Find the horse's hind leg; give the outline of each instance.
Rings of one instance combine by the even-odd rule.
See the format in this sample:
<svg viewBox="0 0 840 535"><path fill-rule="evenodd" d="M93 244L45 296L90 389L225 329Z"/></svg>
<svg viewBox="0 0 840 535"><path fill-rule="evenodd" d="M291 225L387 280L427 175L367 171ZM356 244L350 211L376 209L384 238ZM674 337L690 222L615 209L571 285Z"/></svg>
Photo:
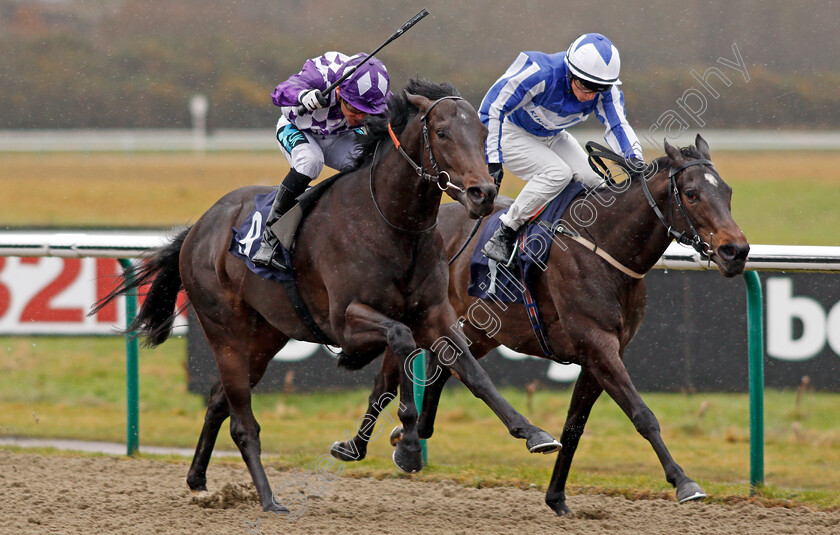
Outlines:
<svg viewBox="0 0 840 535"><path fill-rule="evenodd" d="M210 397L208 401L204 424L187 478L188 487L195 493L206 491L206 472L217 437L221 426L230 414L228 401L220 382L216 382L211 389Z"/></svg>
<svg viewBox="0 0 840 535"><path fill-rule="evenodd" d="M595 377L591 374L587 368L583 368L580 375L576 381L561 439L563 447L558 455L545 498L546 504L560 516L571 512L566 503L565 486L574 455L592 408L603 390Z"/></svg>
<svg viewBox="0 0 840 535"><path fill-rule="evenodd" d="M230 406L220 380L213 385L208 402L204 423L187 478L188 487L195 493L206 491L206 472L215 444L221 426L230 415ZM251 353L249 380L251 387L255 386L263 376L268 365L276 352L286 343L282 340L278 340L277 350L273 348L257 353Z"/></svg>
<svg viewBox="0 0 840 535"><path fill-rule="evenodd" d="M260 317L241 308L236 309L245 314L236 317L226 316L223 321L217 321L203 313L203 309L194 302L196 311L215 357L231 420L230 429L232 439L239 449L250 473L264 511L288 512L288 509L276 503L272 497L272 491L260 459L261 449L259 436L260 428L253 414L251 406L251 389L262 377L268 364L275 353L288 341L288 337L272 328ZM209 425L206 420L194 461L197 471L192 475L199 481L203 475L201 469L205 469L212 451L211 438L215 439L220 424L219 415L223 414L221 405L207 408L213 419Z"/></svg>
<svg viewBox="0 0 840 535"><path fill-rule="evenodd" d="M343 442L335 442L331 447L330 452L333 457L343 461L357 461L365 458L368 444L371 439L372 432L379 416L388 404L397 394L400 375L399 361L394 355L390 348L386 348L383 358L382 365L374 380L374 386L369 397L366 413L359 421L359 429L356 435L352 438ZM394 421L386 415L389 420Z"/></svg>

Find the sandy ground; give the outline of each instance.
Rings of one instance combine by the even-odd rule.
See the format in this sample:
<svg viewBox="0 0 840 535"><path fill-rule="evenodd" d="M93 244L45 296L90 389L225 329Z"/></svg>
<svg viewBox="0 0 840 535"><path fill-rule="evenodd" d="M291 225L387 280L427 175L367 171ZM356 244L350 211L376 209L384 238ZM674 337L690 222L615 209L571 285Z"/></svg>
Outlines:
<svg viewBox="0 0 840 535"><path fill-rule="evenodd" d="M290 503L290 508L302 514L294 520L261 511L245 467L210 464L208 487L212 493L206 498L196 498L186 489L184 464L110 457L49 457L0 451L0 534L84 533L263 534L331 533L472 534L486 533L643 534L840 534L840 512L817 512L806 509L767 508L749 503L730 505L695 503L683 505L663 499L631 501L624 498L583 495L568 498L575 515L558 518L544 505L542 491L511 488L472 489L449 483L419 483L406 478L382 480L341 477L320 486L321 496L307 496L305 505ZM267 470L274 488L292 480L290 473ZM277 494L301 496L291 487Z"/></svg>

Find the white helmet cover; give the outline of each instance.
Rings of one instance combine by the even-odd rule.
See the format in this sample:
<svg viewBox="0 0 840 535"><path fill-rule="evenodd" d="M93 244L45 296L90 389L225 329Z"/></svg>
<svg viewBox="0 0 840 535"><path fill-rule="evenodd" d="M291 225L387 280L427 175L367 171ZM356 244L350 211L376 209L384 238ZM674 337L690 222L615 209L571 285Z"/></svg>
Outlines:
<svg viewBox="0 0 840 535"><path fill-rule="evenodd" d="M588 33L580 36L571 44L567 51L564 61L573 75L587 81L603 85L620 85L619 75L620 69L620 61L619 52L609 39L598 33Z"/></svg>

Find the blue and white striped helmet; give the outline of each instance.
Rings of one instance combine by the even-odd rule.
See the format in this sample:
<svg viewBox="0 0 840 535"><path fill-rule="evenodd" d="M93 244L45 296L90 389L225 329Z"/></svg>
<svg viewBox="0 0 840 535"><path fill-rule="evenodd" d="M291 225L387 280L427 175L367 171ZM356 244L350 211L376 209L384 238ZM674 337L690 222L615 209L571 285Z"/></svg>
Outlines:
<svg viewBox="0 0 840 535"><path fill-rule="evenodd" d="M589 33L581 35L571 44L566 53L564 60L570 71L576 77L600 85L620 85L619 75L620 69L620 61L619 52L609 39L598 33Z"/></svg>

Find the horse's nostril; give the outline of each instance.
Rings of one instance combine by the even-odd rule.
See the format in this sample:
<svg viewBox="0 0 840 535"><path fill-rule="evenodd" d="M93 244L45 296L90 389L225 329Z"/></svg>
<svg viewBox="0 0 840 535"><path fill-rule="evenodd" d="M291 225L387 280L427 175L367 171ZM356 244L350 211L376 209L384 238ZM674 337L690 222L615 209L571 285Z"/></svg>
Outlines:
<svg viewBox="0 0 840 535"><path fill-rule="evenodd" d="M486 192L482 188L477 186L467 188L467 193L471 200L477 203L480 203L484 201L486 197Z"/></svg>
<svg viewBox="0 0 840 535"><path fill-rule="evenodd" d="M726 261L730 261L734 259L737 253L736 248L730 244L719 246L718 250L718 254L722 259Z"/></svg>
<svg viewBox="0 0 840 535"><path fill-rule="evenodd" d="M724 261L741 261L746 259L749 252L749 245L744 245L744 246L732 244L724 244L718 248L718 254Z"/></svg>
<svg viewBox="0 0 840 535"><path fill-rule="evenodd" d="M492 205L496 196L496 190L495 185L482 185L480 186L472 186L467 189L467 194L471 201L480 204L488 204Z"/></svg>

